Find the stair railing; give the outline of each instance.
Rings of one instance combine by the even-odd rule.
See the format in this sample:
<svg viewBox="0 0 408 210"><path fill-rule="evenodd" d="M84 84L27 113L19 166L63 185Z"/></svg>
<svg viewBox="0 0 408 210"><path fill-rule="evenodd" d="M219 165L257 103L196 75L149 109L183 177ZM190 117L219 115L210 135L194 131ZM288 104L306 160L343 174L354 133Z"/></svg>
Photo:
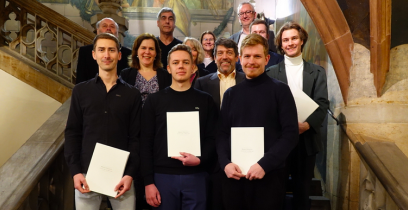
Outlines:
<svg viewBox="0 0 408 210"><path fill-rule="evenodd" d="M78 57L78 52L80 47L86 45L91 44L95 34L80 26L53 10L34 0L0 0L0 29L0 49L5 51L11 55L16 57L46 75L63 84L68 87L73 87L76 79L76 64Z"/></svg>

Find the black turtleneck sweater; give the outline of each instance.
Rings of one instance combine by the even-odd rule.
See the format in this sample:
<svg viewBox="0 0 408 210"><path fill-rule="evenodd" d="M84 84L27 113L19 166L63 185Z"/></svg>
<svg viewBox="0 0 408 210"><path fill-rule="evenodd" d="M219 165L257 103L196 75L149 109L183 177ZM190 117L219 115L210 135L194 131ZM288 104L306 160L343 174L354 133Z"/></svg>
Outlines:
<svg viewBox="0 0 408 210"><path fill-rule="evenodd" d="M187 91L179 92L168 87L158 92L149 95L145 102L142 114L141 151L142 175L144 178L144 184L147 185L154 183L153 176L154 173L172 174L190 174L204 171L216 161L213 157L216 157L215 144L215 138L214 131L218 116L218 110L213 99L209 94L193 88L188 89ZM167 125L166 112L185 112L187 111L199 111L199 116L201 152L200 165L196 166L184 166L181 161L168 157L167 148Z"/></svg>
<svg viewBox="0 0 408 210"><path fill-rule="evenodd" d="M217 150L221 168L224 169L227 164L231 163L231 127L264 127L264 144L265 154L257 163L267 172L284 167L286 158L298 142L298 127L297 112L295 103L289 87L285 84L277 80L270 78L264 73L253 79L248 79L228 89L225 93L223 99L220 116L220 129L217 136Z"/></svg>

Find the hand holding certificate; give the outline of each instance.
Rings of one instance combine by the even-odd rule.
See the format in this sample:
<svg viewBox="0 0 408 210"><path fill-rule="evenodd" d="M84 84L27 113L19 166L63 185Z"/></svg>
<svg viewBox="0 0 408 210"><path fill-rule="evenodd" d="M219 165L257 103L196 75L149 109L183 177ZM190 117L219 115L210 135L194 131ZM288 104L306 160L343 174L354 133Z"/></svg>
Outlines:
<svg viewBox="0 0 408 210"><path fill-rule="evenodd" d="M251 167L259 161L264 155L264 127L232 127L231 130L231 161L239 166L241 170L242 174L246 175Z"/></svg>
<svg viewBox="0 0 408 210"><path fill-rule="evenodd" d="M113 197L117 197L117 192L113 191L122 180L123 175L126 164L130 153L126 151L98 143L97 142L90 164L86 177L86 181L88 184L90 190L99 193L107 195Z"/></svg>
<svg viewBox="0 0 408 210"><path fill-rule="evenodd" d="M191 154L195 156L201 156L200 138L199 119L199 111L193 111L191 112L167 112L167 135L168 155L169 157L176 156L180 156L180 152L185 152Z"/></svg>

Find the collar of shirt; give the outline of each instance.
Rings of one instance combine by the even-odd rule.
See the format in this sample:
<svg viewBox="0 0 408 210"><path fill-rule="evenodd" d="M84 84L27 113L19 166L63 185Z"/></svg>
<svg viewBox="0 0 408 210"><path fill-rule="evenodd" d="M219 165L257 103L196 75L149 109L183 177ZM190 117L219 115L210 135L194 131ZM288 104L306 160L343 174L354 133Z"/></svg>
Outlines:
<svg viewBox="0 0 408 210"><path fill-rule="evenodd" d="M284 58L285 65L296 66L298 66L302 64L303 63L302 54L298 55L300 56L294 57L290 57L285 54L284 56L285 60Z"/></svg>
<svg viewBox="0 0 408 210"><path fill-rule="evenodd" d="M236 70L235 70L232 72L227 76L226 76L218 71L217 70L217 75L218 77L221 81L227 79L227 78L231 78L231 79L235 78L236 72Z"/></svg>

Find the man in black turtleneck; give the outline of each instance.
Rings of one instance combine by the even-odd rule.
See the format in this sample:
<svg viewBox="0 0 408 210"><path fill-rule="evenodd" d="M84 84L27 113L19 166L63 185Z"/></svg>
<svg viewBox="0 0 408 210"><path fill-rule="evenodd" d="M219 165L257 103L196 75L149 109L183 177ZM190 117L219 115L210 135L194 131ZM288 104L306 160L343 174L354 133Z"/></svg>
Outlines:
<svg viewBox="0 0 408 210"><path fill-rule="evenodd" d="M225 171L226 177L223 183L223 198L226 209L282 209L285 195L285 161L288 155L298 142L298 127L296 106L292 95L287 85L274 79L269 78L264 71L269 58L267 40L257 34L250 34L243 41L240 50L240 58L246 78L243 82L232 87L225 92L222 104L220 118L220 130L217 136L217 151L221 168ZM264 127L264 156L250 167L247 174L242 174L239 166L231 162L231 131L232 127Z"/></svg>
<svg viewBox="0 0 408 210"><path fill-rule="evenodd" d="M167 69L172 76L172 82L171 86L151 95L146 99L142 114L141 150L141 155L142 175L144 179L146 196L146 200L150 205L159 209L189 209L206 210L206 183L208 166L212 166L214 161L215 153L215 139L214 131L217 120L218 112L218 108L212 98L209 94L198 90L191 87L190 78L193 72L192 54L188 46L180 44L172 48L169 53ZM167 112L198 112L199 116L201 156L197 157L184 151L180 151L181 156L173 157L168 157L167 132Z"/></svg>

